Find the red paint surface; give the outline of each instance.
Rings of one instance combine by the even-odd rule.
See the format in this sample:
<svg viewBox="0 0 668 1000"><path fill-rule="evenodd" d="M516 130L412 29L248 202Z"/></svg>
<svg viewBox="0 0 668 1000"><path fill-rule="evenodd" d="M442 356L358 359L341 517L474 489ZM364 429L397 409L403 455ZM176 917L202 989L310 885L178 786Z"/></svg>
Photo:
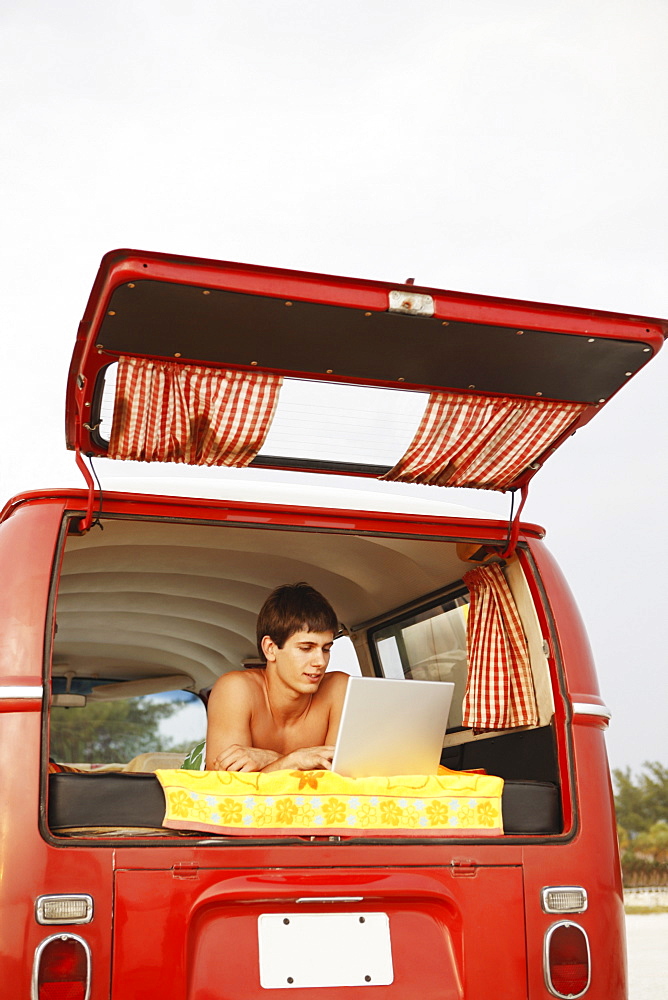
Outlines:
<svg viewBox="0 0 668 1000"><path fill-rule="evenodd" d="M0 732L0 783L4 798L0 821L2 945L0 977L10 996L29 996L32 956L39 943L59 929L36 924L33 903L39 894L83 892L94 896L95 914L92 923L71 929L86 939L92 951L93 980L91 1000L140 996L158 1000L257 996L257 915L298 907L294 899L303 895L363 895L362 907L390 913L396 973L394 986L374 988L374 996L439 998L546 997L542 967L543 935L558 918L540 911L540 889L547 884L584 884L589 894L589 910L573 917L588 933L592 952L592 984L587 996L599 1000L624 1000L623 910L612 803L602 730L579 718L569 724L570 696L597 704L600 699L588 645L572 598L558 568L540 542L541 529L528 526L523 533L540 572L547 603L538 613L554 647L551 665L557 686L556 723L566 821L563 835L512 842L418 845L328 844L235 846L182 843L116 846L50 842L40 822L41 787L45 779L41 716L38 703L2 713ZM56 491L47 495L29 494L0 522L0 556L11 571L11 585L1 588L0 684L41 684L49 592L63 510L83 508L85 492ZM243 521L245 517L268 524L338 525L352 529L504 540L505 524L344 511L317 511L281 506L112 495L104 498L107 510L133 515ZM360 996L363 988L317 991L313 997ZM453 861L470 863L465 875L452 868Z"/></svg>

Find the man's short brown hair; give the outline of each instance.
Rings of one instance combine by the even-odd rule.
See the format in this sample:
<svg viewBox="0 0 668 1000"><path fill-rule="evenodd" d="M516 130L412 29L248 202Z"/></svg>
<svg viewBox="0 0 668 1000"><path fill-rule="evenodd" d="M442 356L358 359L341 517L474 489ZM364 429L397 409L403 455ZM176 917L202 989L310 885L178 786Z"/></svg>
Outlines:
<svg viewBox="0 0 668 1000"><path fill-rule="evenodd" d="M264 602L257 619L257 644L260 657L265 658L261 646L262 638L268 635L278 647L282 648L289 637L299 631L322 632L330 631L336 636L339 626L337 617L331 605L325 597L304 581L294 584L288 584L277 587Z"/></svg>

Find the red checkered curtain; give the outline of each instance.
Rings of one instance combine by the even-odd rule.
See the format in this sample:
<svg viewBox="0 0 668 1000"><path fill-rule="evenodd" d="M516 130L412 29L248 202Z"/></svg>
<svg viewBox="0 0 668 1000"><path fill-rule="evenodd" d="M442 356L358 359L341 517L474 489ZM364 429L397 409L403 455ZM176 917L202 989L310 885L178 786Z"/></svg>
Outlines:
<svg viewBox="0 0 668 1000"><path fill-rule="evenodd" d="M244 466L249 464L261 448L269 429L276 408L282 377L261 372L251 373L123 357L119 359L113 420L108 452L110 458L151 462L170 462L211 466Z"/></svg>
<svg viewBox="0 0 668 1000"><path fill-rule="evenodd" d="M586 404L485 396L433 391L411 445L398 463L383 479L435 485L507 490L517 477L574 423L586 407Z"/></svg>
<svg viewBox="0 0 668 1000"><path fill-rule="evenodd" d="M476 568L466 573L463 578L470 592L471 600L467 623L468 680L463 705L463 726L479 730L497 730L538 724L538 713L527 645L518 612L500 564L491 564Z"/></svg>

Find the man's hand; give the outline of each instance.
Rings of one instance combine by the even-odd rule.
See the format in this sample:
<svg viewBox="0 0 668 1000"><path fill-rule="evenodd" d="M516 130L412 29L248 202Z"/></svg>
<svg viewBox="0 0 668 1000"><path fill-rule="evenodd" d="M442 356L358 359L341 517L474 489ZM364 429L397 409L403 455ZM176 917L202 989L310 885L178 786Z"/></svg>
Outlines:
<svg viewBox="0 0 668 1000"><path fill-rule="evenodd" d="M318 746L314 747L298 749L282 757L278 757L262 768L264 772L285 769L305 770L330 769L334 752L334 746Z"/></svg>
<svg viewBox="0 0 668 1000"><path fill-rule="evenodd" d="M278 758L279 754L274 751L251 747L242 746L237 744L233 744L217 755L211 768L213 770L222 770L240 772L253 772L262 770Z"/></svg>

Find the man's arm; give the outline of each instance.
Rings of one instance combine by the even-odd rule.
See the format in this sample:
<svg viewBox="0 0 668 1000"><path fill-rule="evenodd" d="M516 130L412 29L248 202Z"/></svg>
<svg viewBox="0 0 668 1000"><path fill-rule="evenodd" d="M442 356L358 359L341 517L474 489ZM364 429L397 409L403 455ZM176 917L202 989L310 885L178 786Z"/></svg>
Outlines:
<svg viewBox="0 0 668 1000"><path fill-rule="evenodd" d="M251 747L251 717L253 701L253 692L250 679L241 672L234 671L221 676L213 686L207 708L208 716L206 766L207 770L257 771L278 757L277 752Z"/></svg>
<svg viewBox="0 0 668 1000"><path fill-rule="evenodd" d="M298 749L283 756L276 756L276 758L260 769L265 772L284 769L303 770L330 769L334 751L334 747L325 745L316 747Z"/></svg>
<svg viewBox="0 0 668 1000"><path fill-rule="evenodd" d="M328 696L330 700L330 709L328 726L326 740L327 744L335 745L337 738L349 676L348 674L337 671L329 674Z"/></svg>
<svg viewBox="0 0 668 1000"><path fill-rule="evenodd" d="M322 683L327 685L325 691L321 689L329 704L329 712L325 745L298 749L282 757L278 757L262 768L263 772L284 769L306 770L325 769L331 769L335 743L338 733L348 679L348 674L336 671L326 675Z"/></svg>

